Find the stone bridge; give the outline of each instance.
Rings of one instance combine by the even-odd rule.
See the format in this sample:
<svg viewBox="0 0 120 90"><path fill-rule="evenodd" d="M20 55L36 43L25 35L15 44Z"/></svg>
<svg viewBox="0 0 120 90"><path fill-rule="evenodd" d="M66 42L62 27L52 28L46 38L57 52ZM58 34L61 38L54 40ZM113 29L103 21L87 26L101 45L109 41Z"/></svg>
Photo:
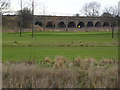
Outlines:
<svg viewBox="0 0 120 90"><path fill-rule="evenodd" d="M99 17L88 17L74 16L35 16L34 19L35 17L34 23L35 21L35 25L38 25L45 28L77 28L92 27L108 27L112 25L116 25L116 22L109 22L111 21L107 18Z"/></svg>

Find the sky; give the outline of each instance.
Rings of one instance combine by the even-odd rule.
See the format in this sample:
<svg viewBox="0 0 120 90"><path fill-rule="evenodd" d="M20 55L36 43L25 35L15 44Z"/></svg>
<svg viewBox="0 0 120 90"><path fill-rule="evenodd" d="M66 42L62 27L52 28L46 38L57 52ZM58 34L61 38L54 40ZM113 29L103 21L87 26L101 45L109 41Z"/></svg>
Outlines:
<svg viewBox="0 0 120 90"><path fill-rule="evenodd" d="M103 11L105 7L114 6L118 6L118 3L120 0L35 0L35 14L38 15L38 14L43 15L41 14L50 15L54 15L63 16L70 15L68 16L74 15L78 13L81 15L83 14L80 12L85 4L91 2L95 1L100 3L101 5L101 11ZM20 9L20 0L11 0L11 8L9 8L13 11L21 10ZM24 6L26 6L26 4L25 3L31 0L23 0Z"/></svg>

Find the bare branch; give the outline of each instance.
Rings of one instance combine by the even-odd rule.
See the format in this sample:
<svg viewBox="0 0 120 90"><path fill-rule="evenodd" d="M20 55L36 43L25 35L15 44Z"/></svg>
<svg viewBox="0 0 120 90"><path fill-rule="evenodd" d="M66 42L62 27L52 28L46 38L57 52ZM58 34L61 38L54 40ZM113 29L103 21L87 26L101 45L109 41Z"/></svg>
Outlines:
<svg viewBox="0 0 120 90"><path fill-rule="evenodd" d="M100 5L101 7L100 3L96 2L89 2L91 3L86 3L83 8L82 10L84 14L84 15L89 16L98 16L99 15Z"/></svg>
<svg viewBox="0 0 120 90"><path fill-rule="evenodd" d="M10 0L0 0L0 8L1 10L8 9L10 6Z"/></svg>
<svg viewBox="0 0 120 90"><path fill-rule="evenodd" d="M104 9L103 13L107 13L111 15L111 17L114 17L118 15L118 7L117 6L111 7L113 6L109 7L105 7L105 11Z"/></svg>

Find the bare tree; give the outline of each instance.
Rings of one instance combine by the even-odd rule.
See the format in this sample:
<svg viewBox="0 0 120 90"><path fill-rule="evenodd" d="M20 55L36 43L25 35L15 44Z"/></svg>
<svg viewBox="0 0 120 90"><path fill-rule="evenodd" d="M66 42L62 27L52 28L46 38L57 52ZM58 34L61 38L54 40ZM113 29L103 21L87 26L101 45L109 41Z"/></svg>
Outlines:
<svg viewBox="0 0 120 90"><path fill-rule="evenodd" d="M29 0L29 2L27 2L29 8L31 9L32 13L32 19L31 17L32 21L31 20L32 23L32 39L34 36L34 15L35 7L39 5L39 3L34 0ZM37 3L37 4L36 5L36 3Z"/></svg>
<svg viewBox="0 0 120 90"><path fill-rule="evenodd" d="M105 7L105 10L103 12L102 17L105 17L110 23L111 21L111 25L110 25L112 29L112 38L114 38L114 30L116 25L117 27L117 22L119 15L117 6L111 7L113 6L109 7Z"/></svg>
<svg viewBox="0 0 120 90"><path fill-rule="evenodd" d="M82 12L83 12L85 16L90 16L91 11L90 13L89 10L90 12L89 7L88 3L87 2L83 7L81 11Z"/></svg>
<svg viewBox="0 0 120 90"><path fill-rule="evenodd" d="M103 13L107 13L111 15L111 17L114 17L118 15L118 7L117 6L111 7L113 6L109 7L105 7L105 11L104 9Z"/></svg>
<svg viewBox="0 0 120 90"><path fill-rule="evenodd" d="M98 16L99 15L100 5L101 7L100 3L96 2L89 2L91 3L86 3L83 7L82 12L83 10L84 15L89 16L93 16L91 17Z"/></svg>
<svg viewBox="0 0 120 90"><path fill-rule="evenodd" d="M32 4L29 6L31 6L32 16L32 39L34 36L34 31L35 33L34 24L34 16L35 8L39 6L40 4L41 3L37 2L37 0L30 0L30 3L28 4Z"/></svg>
<svg viewBox="0 0 120 90"><path fill-rule="evenodd" d="M23 28L29 28L31 26L32 16L32 11L26 7L24 8L23 9L23 10L18 11L19 18L18 19L18 25ZM22 18L22 23L21 20L21 16Z"/></svg>
<svg viewBox="0 0 120 90"><path fill-rule="evenodd" d="M20 36L21 38L22 29L27 28L31 26L32 26L32 36L33 38L34 26L34 0L30 0L27 2L26 2L22 0L20 2L21 11L20 9L17 14L19 16L18 19L18 24L20 28Z"/></svg>

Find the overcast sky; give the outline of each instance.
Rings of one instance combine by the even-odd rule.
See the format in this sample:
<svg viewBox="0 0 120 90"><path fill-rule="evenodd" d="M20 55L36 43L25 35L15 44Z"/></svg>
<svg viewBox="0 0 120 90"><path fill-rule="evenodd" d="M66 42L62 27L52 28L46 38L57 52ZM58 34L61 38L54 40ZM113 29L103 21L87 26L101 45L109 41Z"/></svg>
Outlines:
<svg viewBox="0 0 120 90"><path fill-rule="evenodd" d="M43 11L45 11L44 13L48 15L73 15L77 13L80 13L80 11L86 2L87 3L94 1L99 2L101 4L101 8L103 11L104 7L115 6L117 6L119 1L120 1L120 0L35 0L36 4L34 4L38 6L35 7L35 14L43 14ZM20 0L11 0L11 10L15 11L20 9ZM22 0L25 2L30 1L28 0Z"/></svg>

